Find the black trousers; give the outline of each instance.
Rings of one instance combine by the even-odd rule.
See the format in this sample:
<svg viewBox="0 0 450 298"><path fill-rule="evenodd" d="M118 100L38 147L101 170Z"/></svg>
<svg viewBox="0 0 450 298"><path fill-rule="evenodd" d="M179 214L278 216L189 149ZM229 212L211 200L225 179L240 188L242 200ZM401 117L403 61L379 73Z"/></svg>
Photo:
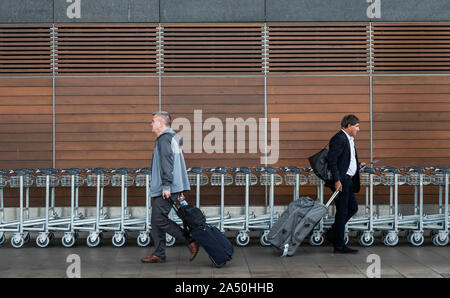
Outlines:
<svg viewBox="0 0 450 298"><path fill-rule="evenodd" d="M342 190L339 194L335 201L336 211L334 224L333 224L331 229L334 234L334 246L339 248L344 247L344 242L345 226L352 216L355 215L358 210L358 204L356 200L355 196L353 192L353 185L352 178L346 175L341 180L342 186Z"/></svg>
<svg viewBox="0 0 450 298"><path fill-rule="evenodd" d="M151 231L153 240L155 246L153 254L165 260L166 234L167 233L179 240L184 241L187 245L191 241L180 227L180 226L173 221L168 218L168 214L172 208L172 206L168 200L164 198L160 197L154 197L152 205L151 224ZM170 196L175 203L179 194L179 193L174 193Z"/></svg>

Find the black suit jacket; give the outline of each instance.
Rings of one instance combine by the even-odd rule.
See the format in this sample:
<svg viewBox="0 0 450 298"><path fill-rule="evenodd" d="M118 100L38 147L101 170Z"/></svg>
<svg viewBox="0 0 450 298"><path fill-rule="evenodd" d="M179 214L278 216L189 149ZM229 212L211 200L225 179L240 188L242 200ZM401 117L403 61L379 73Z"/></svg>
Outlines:
<svg viewBox="0 0 450 298"><path fill-rule="evenodd" d="M340 181L342 182L341 178L345 175L348 169L350 164L351 154L350 143L345 133L341 130L334 135L331 139L329 143L329 150L327 158L328 160L328 165L333 177L333 181ZM359 192L360 188L359 163L357 153L355 147L355 154L357 165L357 169L356 173L353 177L353 192Z"/></svg>

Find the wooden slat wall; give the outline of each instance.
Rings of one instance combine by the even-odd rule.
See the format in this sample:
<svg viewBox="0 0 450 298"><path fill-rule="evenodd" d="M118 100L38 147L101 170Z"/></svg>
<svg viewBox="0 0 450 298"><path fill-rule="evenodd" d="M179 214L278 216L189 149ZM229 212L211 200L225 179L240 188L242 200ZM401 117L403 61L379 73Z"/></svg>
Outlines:
<svg viewBox="0 0 450 298"><path fill-rule="evenodd" d="M450 86L450 77L432 77L428 76L410 77L387 77L374 77L373 107L373 133L374 159L380 159L379 165L389 165L398 167L413 166L450 166L450 102L449 98ZM404 185L399 188L399 203L413 203L414 187ZM428 186L424 188L424 201L428 203L438 203L438 187ZM378 200L386 201L385 195L388 191L388 187L377 187L375 193Z"/></svg>
<svg viewBox="0 0 450 298"><path fill-rule="evenodd" d="M156 24L59 24L56 29L57 47L57 74L63 75L72 74L86 74L90 75L95 74L155 74L157 71L157 33Z"/></svg>
<svg viewBox="0 0 450 298"><path fill-rule="evenodd" d="M138 167L149 164L153 142L150 125L153 112L158 110L158 80L154 78L58 78L56 82L56 168L73 167L87 168L92 167Z"/></svg>
<svg viewBox="0 0 450 298"><path fill-rule="evenodd" d="M269 50L269 68L271 73L291 73L295 72L304 73L330 72L339 73L349 72L353 73L357 72L362 73L367 72L367 62L369 54L367 43L369 37L367 27L368 23L306 23L284 24L268 24L269 38L268 46Z"/></svg>
<svg viewBox="0 0 450 298"><path fill-rule="evenodd" d="M0 168L7 169L27 167L52 167L52 80L48 78L23 79L25 78L0 78Z"/></svg>
<svg viewBox="0 0 450 298"><path fill-rule="evenodd" d="M164 24L164 73L168 74L231 73L237 74L250 73L262 73L262 45L261 38L263 29L263 25L259 24Z"/></svg>
<svg viewBox="0 0 450 298"><path fill-rule="evenodd" d="M360 160L369 160L369 46L368 23L284 23L267 25L267 48L264 44L264 24L162 24L162 56L158 59L158 24L56 24L55 134L56 167L149 167L155 139L150 128L151 113L159 109L158 62L161 62L161 108L172 113L174 118L187 118L193 126L194 109L202 110L203 125L206 118L217 117L223 125L228 118L258 119L264 117L264 80L263 76L239 77L235 75L264 75L265 58L268 58L267 97L268 118L279 118L279 161L272 166L308 166L307 157L324 147L335 132L343 115L354 112L362 121L357 143ZM52 165L52 105L51 28L47 25L0 25L0 76L15 76L19 78L0 78L1 139L0 144L2 168L48 167ZM399 166L413 165L449 164L449 96L450 77L424 77L374 77L373 112L374 158L383 160L379 164ZM390 74L428 72L449 73L447 55L449 23L375 23L373 27L373 70L375 74ZM248 136L245 140L246 153L201 153L185 153L188 166L214 167L219 166L259 166L262 154L258 146L257 153L248 153ZM226 204L243 205L243 187L228 187ZM202 204L218 204L220 197L217 188L203 188ZM143 189L132 187L129 191L129 205L144 205ZM292 187L277 188L276 204L287 204L291 199ZM80 205L95 205L95 189L82 188ZM105 191L105 204L118 205L119 189L108 187ZM263 204L265 192L263 187L252 188L251 204ZM69 205L69 197L66 190L58 189L58 205ZM400 199L402 203L411 203L412 188L404 187ZM376 203L388 202L387 189L378 188ZM427 187L426 202L435 202L437 189ZM42 196L42 190L33 189L32 204L39 207L43 203L34 199ZM305 187L301 194L315 196L316 187ZM17 204L12 194L7 192L7 203ZM331 75L324 77L295 77L312 74ZM123 77L123 75L146 75L150 77ZM40 75L44 78L26 78L25 75ZM363 202L364 191L357 197ZM226 75L231 77L214 77L209 75ZM205 130L202 140L209 134ZM191 151L195 147L191 138ZM271 139L269 122L269 145Z"/></svg>
<svg viewBox="0 0 450 298"><path fill-rule="evenodd" d="M0 25L0 75L11 74L15 75L24 74L33 75L31 74L52 75L51 36L51 28L48 24L38 25L31 24L23 25L16 24L14 25Z"/></svg>
<svg viewBox="0 0 450 298"><path fill-rule="evenodd" d="M374 77L374 84L373 107L374 117L374 158L383 160L387 164L394 166L428 166L435 165L450 166L450 160L450 77L424 77Z"/></svg>
<svg viewBox="0 0 450 298"><path fill-rule="evenodd" d="M450 23L446 22L440 23L373 23L373 29L374 69L375 73L388 72L402 73L413 72L435 72L433 73L443 72L448 73L450 70Z"/></svg>

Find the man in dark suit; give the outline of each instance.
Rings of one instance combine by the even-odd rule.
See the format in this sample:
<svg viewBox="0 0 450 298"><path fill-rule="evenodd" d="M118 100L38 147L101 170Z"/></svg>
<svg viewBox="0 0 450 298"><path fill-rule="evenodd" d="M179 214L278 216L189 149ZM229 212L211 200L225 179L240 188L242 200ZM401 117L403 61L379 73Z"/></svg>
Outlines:
<svg viewBox="0 0 450 298"><path fill-rule="evenodd" d="M329 168L332 174L334 183L334 190L339 189L341 190L335 202L336 208L335 221L331 229L325 234L325 238L334 245L334 253L356 253L359 252L346 246L344 241L345 225L358 210L358 204L354 194L360 191L360 181L359 172L360 166L364 166L365 163L359 164L356 149L354 145L354 139L359 131L359 119L354 115L346 115L341 122L341 130L332 137L329 143L329 152L327 157Z"/></svg>

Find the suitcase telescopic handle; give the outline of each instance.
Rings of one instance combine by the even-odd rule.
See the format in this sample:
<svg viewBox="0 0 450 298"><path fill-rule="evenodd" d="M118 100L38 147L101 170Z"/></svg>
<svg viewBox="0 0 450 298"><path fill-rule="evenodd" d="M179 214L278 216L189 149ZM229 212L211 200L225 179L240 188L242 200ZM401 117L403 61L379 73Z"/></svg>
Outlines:
<svg viewBox="0 0 450 298"><path fill-rule="evenodd" d="M328 208L329 206L333 201L340 191L341 190L336 190L328 201L325 206Z"/></svg>

